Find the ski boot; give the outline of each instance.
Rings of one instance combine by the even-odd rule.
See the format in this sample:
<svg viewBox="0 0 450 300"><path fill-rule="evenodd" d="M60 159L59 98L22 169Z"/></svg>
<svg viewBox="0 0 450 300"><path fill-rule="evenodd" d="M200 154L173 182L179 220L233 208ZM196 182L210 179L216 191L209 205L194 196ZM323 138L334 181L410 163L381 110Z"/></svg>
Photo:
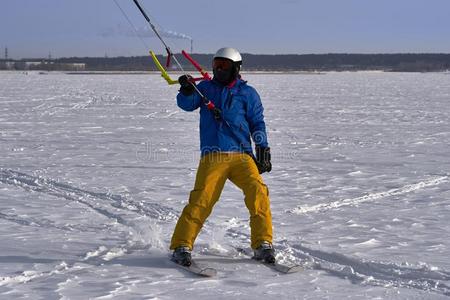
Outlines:
<svg viewBox="0 0 450 300"><path fill-rule="evenodd" d="M254 250L254 254L253 258L256 260L261 261L261 260L269 264L275 264L275 252L273 247L272 244L266 241L263 241L259 247Z"/></svg>
<svg viewBox="0 0 450 300"><path fill-rule="evenodd" d="M189 267L190 266L192 262L191 255L191 251L188 247L184 246L180 246L182 247L178 247L173 251L172 258L172 259L175 263L180 264L180 265Z"/></svg>

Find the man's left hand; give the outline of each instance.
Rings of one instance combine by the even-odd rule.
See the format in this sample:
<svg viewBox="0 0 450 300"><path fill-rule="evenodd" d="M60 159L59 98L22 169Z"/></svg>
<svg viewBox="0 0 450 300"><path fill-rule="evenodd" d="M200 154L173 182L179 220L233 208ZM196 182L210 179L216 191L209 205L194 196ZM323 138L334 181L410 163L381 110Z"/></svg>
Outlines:
<svg viewBox="0 0 450 300"><path fill-rule="evenodd" d="M272 168L271 159L270 147L264 147L256 146L256 162L258 169L259 173L261 174L265 172L270 172Z"/></svg>

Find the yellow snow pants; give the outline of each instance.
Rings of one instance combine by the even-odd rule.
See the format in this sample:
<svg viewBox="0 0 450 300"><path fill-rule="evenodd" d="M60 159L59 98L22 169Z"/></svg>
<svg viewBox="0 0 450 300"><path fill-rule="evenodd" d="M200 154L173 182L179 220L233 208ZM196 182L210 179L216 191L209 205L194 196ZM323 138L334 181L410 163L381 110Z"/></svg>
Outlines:
<svg viewBox="0 0 450 300"><path fill-rule="evenodd" d="M189 202L185 207L176 225L171 241L170 250L180 246L186 246L192 249L194 242L202 227L204 222L211 212L214 205L218 200L227 178L243 191L245 204L249 211L250 215L251 239L251 247L255 249L264 241L272 242L272 222L268 188L263 182L253 158L249 154L228 152L219 152L204 155L200 161L196 177L194 188L190 193Z"/></svg>

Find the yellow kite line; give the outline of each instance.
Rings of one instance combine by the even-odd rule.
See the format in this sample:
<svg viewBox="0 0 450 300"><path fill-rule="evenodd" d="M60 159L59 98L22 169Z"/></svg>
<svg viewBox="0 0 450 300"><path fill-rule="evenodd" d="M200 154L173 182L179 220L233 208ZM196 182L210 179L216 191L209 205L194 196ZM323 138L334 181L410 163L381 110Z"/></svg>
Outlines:
<svg viewBox="0 0 450 300"><path fill-rule="evenodd" d="M173 80L161 64L157 58L154 52L150 50L150 54L155 64L160 71L161 72L161 76L167 81L169 85L177 84L179 83L178 80Z"/></svg>

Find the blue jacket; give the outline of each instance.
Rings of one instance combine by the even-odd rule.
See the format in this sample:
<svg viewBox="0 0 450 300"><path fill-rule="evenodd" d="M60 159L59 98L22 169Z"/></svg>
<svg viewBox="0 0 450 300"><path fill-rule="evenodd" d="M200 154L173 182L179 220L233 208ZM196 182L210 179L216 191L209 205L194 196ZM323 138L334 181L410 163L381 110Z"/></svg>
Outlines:
<svg viewBox="0 0 450 300"><path fill-rule="evenodd" d="M251 137L257 146L268 147L265 123L263 113L263 107L259 95L253 87L247 85L245 81L238 79L232 87L224 86L214 80L208 81L203 81L197 86L201 93L214 103L215 106L221 110L221 120L215 120L212 112L206 106L197 92L187 97L180 92L177 96L177 103L180 108L186 111L193 111L200 108L200 146L202 155L212 152L239 152L252 153Z"/></svg>

